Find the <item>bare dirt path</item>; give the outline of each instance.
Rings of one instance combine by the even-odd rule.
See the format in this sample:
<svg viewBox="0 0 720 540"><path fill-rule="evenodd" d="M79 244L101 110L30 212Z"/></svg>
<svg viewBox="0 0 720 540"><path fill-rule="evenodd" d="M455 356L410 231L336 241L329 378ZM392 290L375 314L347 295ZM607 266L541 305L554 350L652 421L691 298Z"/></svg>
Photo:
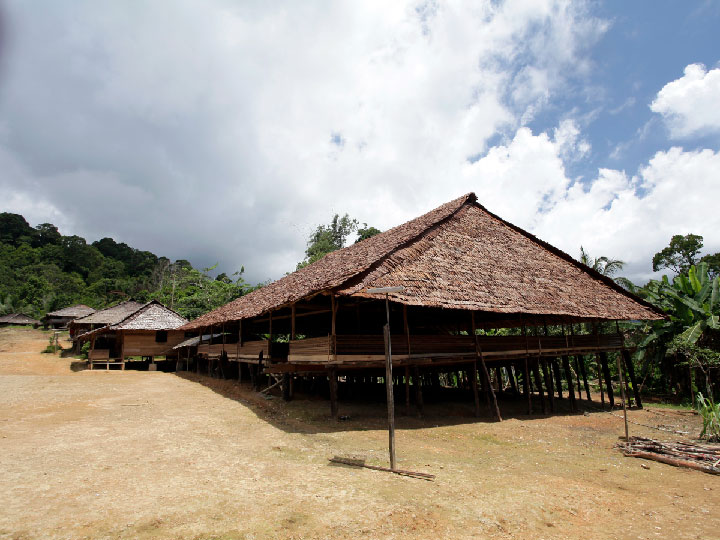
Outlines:
<svg viewBox="0 0 720 540"><path fill-rule="evenodd" d="M720 477L629 458L612 449L622 431L622 420L605 413L527 418L519 414L500 424L472 419L470 404L429 407L426 420L400 417L397 441L400 467L437 474L435 483L328 463L333 455L366 459L370 464L386 463L383 405L340 405L351 420L339 423L329 421L327 403L320 400L266 400L245 386L189 375L125 371L71 371L71 359L38 354L47 344L47 333L18 329L0 329L0 538L496 538L510 539L571 538L594 539L617 538L720 538ZM632 418L641 423L684 426L697 433L698 419L675 412L632 411ZM633 426L634 434L672 439L672 435Z"/></svg>

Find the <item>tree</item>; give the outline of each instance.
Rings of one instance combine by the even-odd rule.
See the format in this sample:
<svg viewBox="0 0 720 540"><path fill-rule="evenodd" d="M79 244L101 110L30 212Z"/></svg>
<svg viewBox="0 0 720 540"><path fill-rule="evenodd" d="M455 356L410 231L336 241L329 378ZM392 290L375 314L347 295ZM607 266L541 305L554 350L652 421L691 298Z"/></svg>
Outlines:
<svg viewBox="0 0 720 540"><path fill-rule="evenodd" d="M607 277L612 277L616 272L621 271L625 264L624 261L608 258L610 257L603 256L593 259L581 246L580 250L581 254L580 262Z"/></svg>
<svg viewBox="0 0 720 540"><path fill-rule="evenodd" d="M712 332L720 330L720 277L710 278L707 263L702 263L697 266L691 266L686 274L680 274L674 278L672 284L665 274L660 281L652 280L637 293L642 297L660 308L668 314L668 319L642 324L641 335L645 336L638 346L639 357L649 359L664 359L670 350L674 358L679 352L687 358L686 365L691 358L707 357L706 350L697 347L705 342ZM696 365L692 367L703 367Z"/></svg>
<svg viewBox="0 0 720 540"><path fill-rule="evenodd" d="M708 270L712 277L720 276L720 253L716 253L703 256L700 260L701 263L706 263L708 266Z"/></svg>
<svg viewBox="0 0 720 540"><path fill-rule="evenodd" d="M21 243L30 243L36 231L31 227L22 215L4 212L0 214L0 242L12 245L17 246Z"/></svg>
<svg viewBox="0 0 720 540"><path fill-rule="evenodd" d="M382 231L372 226L368 226L367 223L364 223L362 228L358 228L358 237L355 243L359 242L366 239L381 233Z"/></svg>
<svg viewBox="0 0 720 540"><path fill-rule="evenodd" d="M688 272L689 268L698 262L698 256L700 251L703 246L703 237L699 235L689 234L684 236L680 235L675 235L671 238L670 245L654 255L652 262L653 271L658 271L664 268L668 268L677 274L683 274Z"/></svg>
<svg viewBox="0 0 720 540"><path fill-rule="evenodd" d="M44 223L36 226L35 228L36 232L33 243L34 247L42 247L48 245L59 245L62 237L56 226L49 223Z"/></svg>
<svg viewBox="0 0 720 540"><path fill-rule="evenodd" d="M297 270L317 261L329 253L344 247L346 239L352 233L357 230L359 222L355 219L350 218L347 213L341 217L337 214L334 215L329 225L318 225L308 240L306 252L306 259L297 265Z"/></svg>

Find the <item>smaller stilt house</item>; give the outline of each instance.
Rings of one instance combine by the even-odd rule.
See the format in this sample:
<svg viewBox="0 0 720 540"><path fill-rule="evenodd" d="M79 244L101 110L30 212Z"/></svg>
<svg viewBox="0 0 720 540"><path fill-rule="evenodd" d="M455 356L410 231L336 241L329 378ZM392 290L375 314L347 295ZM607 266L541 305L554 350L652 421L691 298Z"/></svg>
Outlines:
<svg viewBox="0 0 720 540"><path fill-rule="evenodd" d="M156 357L177 357L178 353L173 348L186 339L185 332L177 329L189 321L157 301L151 301L128 315L120 321L96 329L79 336L80 341L89 340L91 344L88 356L90 369L95 365L102 364L109 370L110 364L119 364L124 370L125 360L129 357L138 357L150 359L153 364Z"/></svg>
<svg viewBox="0 0 720 540"><path fill-rule="evenodd" d="M43 317L42 322L45 329L51 328L56 329L64 329L68 327L69 323L77 319L93 314L96 310L88 306L82 304L78 304L54 311L49 312Z"/></svg>
<svg viewBox="0 0 720 540"><path fill-rule="evenodd" d="M23 314L13 313L0 317L0 327L7 326L22 326L31 325L36 327L40 325L40 321L27 316Z"/></svg>

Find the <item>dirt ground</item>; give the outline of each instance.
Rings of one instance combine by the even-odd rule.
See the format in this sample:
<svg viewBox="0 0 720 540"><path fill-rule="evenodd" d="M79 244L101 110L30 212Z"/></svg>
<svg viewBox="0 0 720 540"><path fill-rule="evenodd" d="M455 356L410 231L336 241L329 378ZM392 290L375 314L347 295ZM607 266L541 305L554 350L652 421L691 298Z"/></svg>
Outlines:
<svg viewBox="0 0 720 540"><path fill-rule="evenodd" d="M473 417L470 403L429 405L424 420L398 415L398 467L436 474L433 482L329 463L331 456L358 458L372 464L386 465L386 436L383 404L341 404L341 414L350 416L349 421L332 422L327 401L264 399L245 385L186 374L128 371L72 371L72 359L38 353L48 344L47 332L0 328L0 538L248 538L409 538L586 539L635 538L720 539L720 477L623 456L613 448L623 430L621 418L604 413L526 417L520 404L500 403L507 418L502 424ZM655 408L631 411L631 419L642 424L671 426L697 434L700 420L689 413ZM631 433L669 440L680 436L631 424Z"/></svg>

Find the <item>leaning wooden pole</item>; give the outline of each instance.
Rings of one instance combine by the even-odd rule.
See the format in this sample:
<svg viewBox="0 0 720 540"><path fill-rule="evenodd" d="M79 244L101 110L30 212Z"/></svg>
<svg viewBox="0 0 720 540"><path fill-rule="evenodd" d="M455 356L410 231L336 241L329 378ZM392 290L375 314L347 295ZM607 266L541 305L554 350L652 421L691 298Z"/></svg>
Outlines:
<svg viewBox="0 0 720 540"><path fill-rule="evenodd" d="M476 356L476 360L480 361L486 382L490 393L495 415L498 421L502 421L502 419L497 401L496 395L490 383L490 376L483 355L476 329L475 317L475 313L471 311L471 327L475 342Z"/></svg>
<svg viewBox="0 0 720 540"><path fill-rule="evenodd" d="M626 349L622 349L621 353L623 360L626 365L634 396L636 406L641 409L643 408L641 400L640 395L639 387L636 381L633 363L630 352Z"/></svg>

